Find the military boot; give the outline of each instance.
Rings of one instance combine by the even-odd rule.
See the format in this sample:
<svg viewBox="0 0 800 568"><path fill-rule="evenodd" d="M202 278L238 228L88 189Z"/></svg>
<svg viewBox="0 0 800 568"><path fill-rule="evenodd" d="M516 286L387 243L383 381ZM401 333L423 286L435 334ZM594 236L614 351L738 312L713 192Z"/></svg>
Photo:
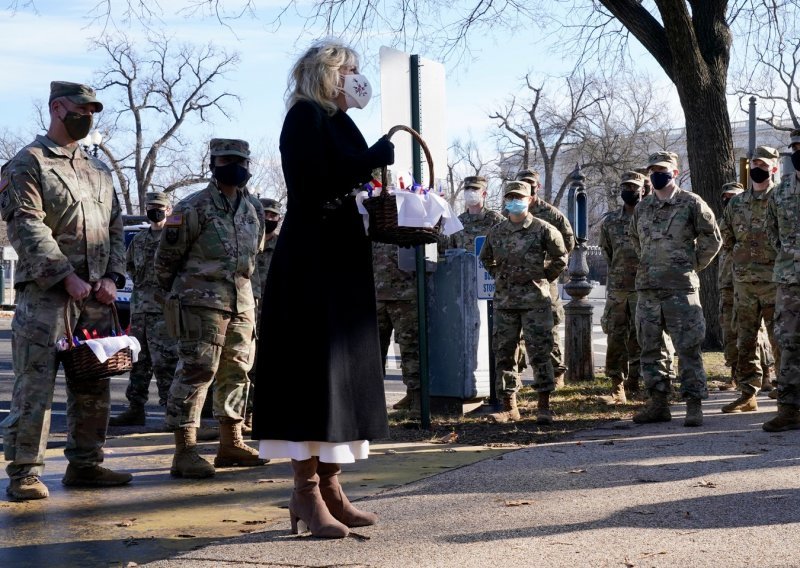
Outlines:
<svg viewBox="0 0 800 568"><path fill-rule="evenodd" d="M69 464L62 479L62 485L70 487L106 487L123 485L129 483L132 479L131 473L117 472L96 465L88 467L79 467Z"/></svg>
<svg viewBox="0 0 800 568"><path fill-rule="evenodd" d="M633 421L637 423L650 423L671 421L671 416L668 399L669 394L661 391L651 390L650 396L644 409L634 414Z"/></svg>
<svg viewBox="0 0 800 568"><path fill-rule="evenodd" d="M624 382L624 387L626 394L626 399L628 398L632 399L636 397L640 394L640 381L638 377L628 377Z"/></svg>
<svg viewBox="0 0 800 568"><path fill-rule="evenodd" d="M627 404L627 401L625 389L622 378L613 377L612 380L612 386L611 395L607 395L598 397L600 401L609 406Z"/></svg>
<svg viewBox="0 0 800 568"><path fill-rule="evenodd" d="M245 444L241 433L242 421L229 418L220 418L220 441L217 454L214 461L214 467L243 467L260 466L265 464L269 461L259 458L258 452Z"/></svg>
<svg viewBox="0 0 800 568"><path fill-rule="evenodd" d="M550 392L539 392L538 395L537 414L536 421L536 425L552 425L554 413L550 407Z"/></svg>
<svg viewBox="0 0 800 568"><path fill-rule="evenodd" d="M764 423L762 427L764 431L771 432L779 432L796 429L800 429L800 410L790 405L778 403L778 414L772 419Z"/></svg>
<svg viewBox="0 0 800 568"><path fill-rule="evenodd" d="M211 477L215 475L215 471L214 466L202 458L197 451L197 428L193 426L178 429L174 432L176 448L170 472L173 477L195 478L197 479Z"/></svg>
<svg viewBox="0 0 800 568"><path fill-rule="evenodd" d="M407 391L407 393L397 402L391 407L396 410L406 410L411 407L412 397L411 391Z"/></svg>
<svg viewBox="0 0 800 568"><path fill-rule="evenodd" d="M774 386L772 383L772 377L776 375L774 375L774 367L770 366L763 376L762 380L761 391L765 393L769 393L773 390Z"/></svg>
<svg viewBox="0 0 800 568"><path fill-rule="evenodd" d="M144 406L142 405L131 403L128 409L116 416L109 419L109 426L144 426L146 422L146 416Z"/></svg>
<svg viewBox="0 0 800 568"><path fill-rule="evenodd" d="M684 426L689 427L698 427L703 425L702 401L698 398L688 398L686 401L687 410L684 422Z"/></svg>
<svg viewBox="0 0 800 568"><path fill-rule="evenodd" d="M501 412L494 413L489 415L489 419L493 422L498 423L503 423L520 420L520 414L517 406L516 393L511 393L509 394L504 394L502 402L503 408Z"/></svg>
<svg viewBox="0 0 800 568"><path fill-rule="evenodd" d="M724 413L730 413L753 412L758 410L758 406L757 402L755 389L743 389L740 396L732 402L722 407L721 410Z"/></svg>
<svg viewBox="0 0 800 568"><path fill-rule="evenodd" d="M49 492L47 488L37 475L28 475L20 478L14 478L10 479L6 491L11 498L18 500L34 500L48 498Z"/></svg>

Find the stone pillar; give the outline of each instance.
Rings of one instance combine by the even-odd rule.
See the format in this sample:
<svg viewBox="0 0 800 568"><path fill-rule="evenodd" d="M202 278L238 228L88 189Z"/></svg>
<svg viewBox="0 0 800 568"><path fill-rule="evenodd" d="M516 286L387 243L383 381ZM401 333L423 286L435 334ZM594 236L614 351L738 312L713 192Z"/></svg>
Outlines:
<svg viewBox="0 0 800 568"><path fill-rule="evenodd" d="M569 211L576 238L576 245L570 255L568 266L569 281L564 286L565 291L570 295L571 299L565 306L565 364L567 368L565 379L567 383L593 380L592 317L593 307L586 299L592 288L588 280L589 269L587 261L588 205L584 182L585 177L577 165L571 176L572 180L569 190Z"/></svg>

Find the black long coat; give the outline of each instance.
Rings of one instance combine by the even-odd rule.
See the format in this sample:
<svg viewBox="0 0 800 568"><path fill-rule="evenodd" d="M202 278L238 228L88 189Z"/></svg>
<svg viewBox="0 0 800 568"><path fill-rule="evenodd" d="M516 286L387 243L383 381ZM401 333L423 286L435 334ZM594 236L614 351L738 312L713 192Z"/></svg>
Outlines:
<svg viewBox="0 0 800 568"><path fill-rule="evenodd" d="M353 197L346 197L352 189L369 180L373 169L391 162L391 143L382 139L370 149L356 126L344 111L330 117L320 105L301 100L287 112L280 139L282 165L288 192L287 211L272 259L262 307L254 407L253 439L342 442L386 437L388 433L381 354L377 325L371 247ZM339 197L341 204L329 203Z"/></svg>

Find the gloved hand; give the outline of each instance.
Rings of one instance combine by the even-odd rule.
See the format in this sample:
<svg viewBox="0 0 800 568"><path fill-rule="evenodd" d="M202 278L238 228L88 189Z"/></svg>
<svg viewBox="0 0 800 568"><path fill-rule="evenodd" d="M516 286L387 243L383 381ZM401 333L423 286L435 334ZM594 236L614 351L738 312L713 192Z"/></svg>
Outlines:
<svg viewBox="0 0 800 568"><path fill-rule="evenodd" d="M394 163L394 144L389 140L388 136L384 135L374 144L370 150L373 152L380 166L391 165Z"/></svg>

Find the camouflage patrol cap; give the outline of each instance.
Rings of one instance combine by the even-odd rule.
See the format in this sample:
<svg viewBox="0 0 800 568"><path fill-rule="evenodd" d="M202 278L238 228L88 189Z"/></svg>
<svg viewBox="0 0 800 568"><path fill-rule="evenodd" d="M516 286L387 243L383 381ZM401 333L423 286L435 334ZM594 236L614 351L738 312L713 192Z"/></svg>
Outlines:
<svg viewBox="0 0 800 568"><path fill-rule="evenodd" d="M82 84L63 81L52 81L50 84L50 90L49 103L55 99L64 97L76 104L86 104L91 103L95 104L97 113L103 111L103 104L97 100L95 90L88 86Z"/></svg>
<svg viewBox="0 0 800 568"><path fill-rule="evenodd" d="M532 185L538 185L540 180L539 174L536 170L527 168L519 171L515 176L516 180L520 181L524 181Z"/></svg>
<svg viewBox="0 0 800 568"><path fill-rule="evenodd" d="M162 205L166 207L170 205L170 201L166 193L160 192L147 192L146 195L146 206L155 205Z"/></svg>
<svg viewBox="0 0 800 568"><path fill-rule="evenodd" d="M215 156L234 155L249 159L250 157L249 145L247 141L236 139L213 138L209 143L210 155Z"/></svg>
<svg viewBox="0 0 800 568"><path fill-rule="evenodd" d="M722 185L722 195L728 194L737 195L744 192L744 188L742 184L738 182L730 182Z"/></svg>
<svg viewBox="0 0 800 568"><path fill-rule="evenodd" d="M504 196L508 196L510 194L515 194L523 196L531 196L531 186L528 182L524 181L510 181L506 183L504 190Z"/></svg>
<svg viewBox="0 0 800 568"><path fill-rule="evenodd" d="M483 191L487 189L488 184L486 178L483 176L469 176L464 178L464 189L475 189Z"/></svg>
<svg viewBox="0 0 800 568"><path fill-rule="evenodd" d="M796 129L791 131L790 135L790 139L789 148L791 148L793 144L800 144L800 129Z"/></svg>
<svg viewBox="0 0 800 568"><path fill-rule="evenodd" d="M270 198L261 198L260 202L265 212L272 212L276 214L280 215L282 214L281 207L280 203L274 199Z"/></svg>
<svg viewBox="0 0 800 568"><path fill-rule="evenodd" d="M648 159L648 168L656 166L661 166L676 170L678 169L678 156L674 152L664 151L659 151L650 155Z"/></svg>
<svg viewBox="0 0 800 568"><path fill-rule="evenodd" d="M780 155L777 149L767 146L758 146L755 150L752 159L753 160L759 159L767 163L771 166L776 165Z"/></svg>
<svg viewBox="0 0 800 568"><path fill-rule="evenodd" d="M620 185L628 183L636 185L639 187L643 187L645 180L645 175L636 171L627 171L622 174L621 178Z"/></svg>

